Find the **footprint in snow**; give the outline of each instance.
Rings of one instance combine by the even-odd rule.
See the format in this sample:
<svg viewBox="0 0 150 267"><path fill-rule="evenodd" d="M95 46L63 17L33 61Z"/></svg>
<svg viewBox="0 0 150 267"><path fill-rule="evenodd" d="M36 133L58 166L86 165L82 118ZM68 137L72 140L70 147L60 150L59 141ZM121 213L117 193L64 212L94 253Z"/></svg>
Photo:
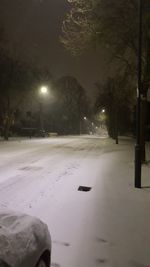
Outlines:
<svg viewBox="0 0 150 267"><path fill-rule="evenodd" d="M101 258L97 258L99 259L95 259L97 260L95 261L97 265L102 265L107 263L109 261L107 259Z"/></svg>
<svg viewBox="0 0 150 267"><path fill-rule="evenodd" d="M53 244L55 244L68 247L70 246L70 244L66 242L56 241L52 241Z"/></svg>
<svg viewBox="0 0 150 267"><path fill-rule="evenodd" d="M101 238L97 237L96 240L97 242L102 243L108 243L106 242L108 241L103 238Z"/></svg>

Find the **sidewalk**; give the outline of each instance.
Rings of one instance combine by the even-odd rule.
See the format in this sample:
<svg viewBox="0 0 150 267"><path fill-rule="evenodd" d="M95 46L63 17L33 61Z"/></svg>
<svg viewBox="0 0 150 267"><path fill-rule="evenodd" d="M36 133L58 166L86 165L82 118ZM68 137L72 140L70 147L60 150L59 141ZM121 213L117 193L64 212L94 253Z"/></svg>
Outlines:
<svg viewBox="0 0 150 267"><path fill-rule="evenodd" d="M97 138L97 149L91 150L87 157L82 164L82 169L78 170L66 180L66 184L62 181L59 188L60 191L55 191L56 200L48 215L47 211L43 212L42 217L48 224L52 234L53 247L52 258L52 267L58 266L65 267L92 267L96 266L113 267L150 267L150 181L149 177L150 164L144 165L142 169L142 181L143 189L134 189L134 145L133 140L120 138L119 145L115 145L112 140L106 140L106 145L102 154L98 148L101 141ZM78 185L85 185L91 187L91 191L85 193L77 191ZM148 143L147 148L147 159L150 159L150 148ZM62 246L63 242L68 245Z"/></svg>
<svg viewBox="0 0 150 267"><path fill-rule="evenodd" d="M146 144L146 151L148 163L142 166L142 189L134 189L134 144L132 147L128 145L126 141L120 140L119 146L123 148L123 150L117 151L117 158L115 159L109 155L109 160L110 168L104 166L102 173L103 177L105 176L105 180L98 182L96 189L98 197L96 204L98 208L95 214L95 219L96 223L95 228L99 234L98 238L99 246L99 264L103 262L103 266L124 267L150 267L150 144ZM108 155L106 159L108 163Z"/></svg>

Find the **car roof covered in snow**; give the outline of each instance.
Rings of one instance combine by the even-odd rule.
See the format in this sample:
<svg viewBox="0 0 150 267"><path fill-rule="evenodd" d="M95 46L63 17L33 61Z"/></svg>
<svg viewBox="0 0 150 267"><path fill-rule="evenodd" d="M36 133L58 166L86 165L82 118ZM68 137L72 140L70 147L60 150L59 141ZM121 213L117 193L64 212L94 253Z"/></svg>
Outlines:
<svg viewBox="0 0 150 267"><path fill-rule="evenodd" d="M47 225L40 220L35 217L20 213L11 211L4 210L0 210L0 260L5 262L11 267L34 267L39 258L45 250L51 251L51 240ZM5 265L0 264L0 267Z"/></svg>

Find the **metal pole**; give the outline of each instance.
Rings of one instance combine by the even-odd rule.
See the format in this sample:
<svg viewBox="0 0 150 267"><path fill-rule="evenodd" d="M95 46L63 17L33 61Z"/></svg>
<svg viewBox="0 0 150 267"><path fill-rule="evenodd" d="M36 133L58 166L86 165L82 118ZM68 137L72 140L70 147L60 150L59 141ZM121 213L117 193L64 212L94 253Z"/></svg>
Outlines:
<svg viewBox="0 0 150 267"><path fill-rule="evenodd" d="M40 111L40 130L43 131L44 130L44 126L43 123L44 125L43 120L43 109L42 102L39 103Z"/></svg>
<svg viewBox="0 0 150 267"><path fill-rule="evenodd" d="M138 66L137 64L138 70L138 82L137 95L136 114L136 135L135 154L135 187L137 188L141 188L141 148L140 137L141 119L141 96L142 78L142 0L138 0L138 4L139 4L138 8L139 12L138 33Z"/></svg>

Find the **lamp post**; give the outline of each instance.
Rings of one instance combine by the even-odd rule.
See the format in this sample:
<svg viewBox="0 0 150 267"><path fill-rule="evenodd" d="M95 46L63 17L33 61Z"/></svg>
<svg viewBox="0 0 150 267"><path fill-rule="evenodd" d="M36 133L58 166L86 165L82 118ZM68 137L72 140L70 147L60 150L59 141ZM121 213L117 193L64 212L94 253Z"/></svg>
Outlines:
<svg viewBox="0 0 150 267"><path fill-rule="evenodd" d="M138 82L137 95L136 114L136 135L135 154L135 187L137 188L141 188L141 150L140 137L141 119L141 98L142 80L142 0L138 0L139 19L138 26L138 65L137 63L138 71Z"/></svg>
<svg viewBox="0 0 150 267"><path fill-rule="evenodd" d="M42 97L46 95L48 93L48 89L47 86L44 86L40 87L39 91L41 98L39 104L39 114L40 126L40 130L43 131L44 131L44 127L43 114L43 108Z"/></svg>
<svg viewBox="0 0 150 267"><path fill-rule="evenodd" d="M87 117L85 116L83 117L81 117L80 122L80 136L83 132L84 134L85 128L83 123L83 119L85 122L87 119Z"/></svg>

